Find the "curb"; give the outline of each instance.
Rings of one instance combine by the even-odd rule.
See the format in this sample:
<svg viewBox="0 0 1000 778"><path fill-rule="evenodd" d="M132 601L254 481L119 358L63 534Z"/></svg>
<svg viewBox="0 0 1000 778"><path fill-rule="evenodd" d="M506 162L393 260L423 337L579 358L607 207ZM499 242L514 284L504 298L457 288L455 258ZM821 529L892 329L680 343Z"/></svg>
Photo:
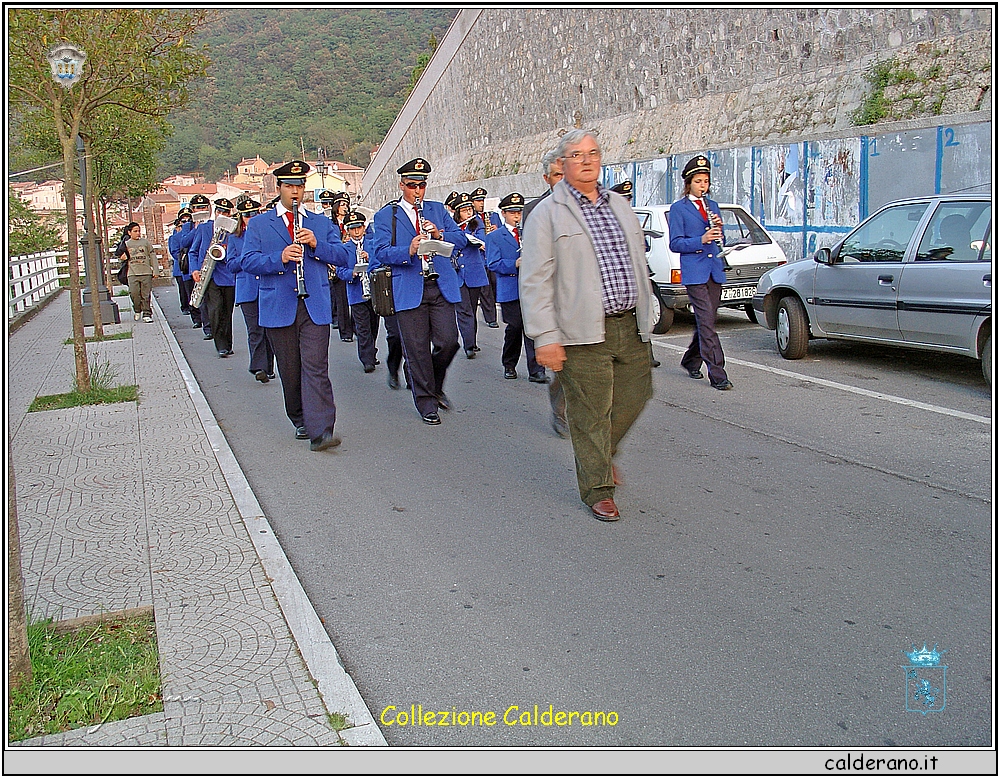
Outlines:
<svg viewBox="0 0 1000 778"><path fill-rule="evenodd" d="M329 713L344 713L354 726L338 733L348 745L384 747L388 745L353 680L344 669L337 652L282 549L188 364L154 296L150 296L157 313L156 320L166 335L172 354L186 385L228 486L300 653Z"/></svg>

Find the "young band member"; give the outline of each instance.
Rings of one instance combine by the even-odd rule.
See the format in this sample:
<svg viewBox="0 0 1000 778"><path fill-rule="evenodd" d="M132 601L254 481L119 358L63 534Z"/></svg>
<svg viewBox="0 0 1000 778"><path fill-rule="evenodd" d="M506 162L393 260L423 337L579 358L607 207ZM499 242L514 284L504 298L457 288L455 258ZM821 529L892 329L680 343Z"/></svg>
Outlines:
<svg viewBox="0 0 1000 778"><path fill-rule="evenodd" d="M446 372L459 347L454 305L461 299L458 277L449 258L434 255L421 257L417 252L422 241L428 237L452 243L455 249L463 249L468 243L465 233L460 230L441 202L423 201L431 166L426 160L417 157L398 168L402 196L398 201L385 206L375 214L374 256L378 264L391 266L394 301L415 406L425 424L434 425L442 423L437 409L449 410L451 405L443 390Z"/></svg>
<svg viewBox="0 0 1000 778"><path fill-rule="evenodd" d="M457 321L467 359L473 359L480 350L477 344L477 320L476 313L482 294L487 291L489 282L485 264L485 232L481 218L477 216L469 194L463 192L454 199L454 203L457 223L468 235L468 245L459 251L457 248L453 257L457 265L462 298L456 307Z"/></svg>
<svg viewBox="0 0 1000 778"><path fill-rule="evenodd" d="M192 230L190 211L186 208L181 208L174 222L174 230L168 239L168 250L173 260L173 275L178 285L181 312L187 315L191 313L189 302L193 285L188 262L189 249L180 249L179 242L182 236Z"/></svg>
<svg viewBox="0 0 1000 778"><path fill-rule="evenodd" d="M245 321L248 335L249 371L260 383L268 383L274 376L274 354L265 330L259 323L259 275L245 271L242 266L242 255L246 229L250 219L260 212L260 204L249 198L239 203L236 208L238 215L238 226L228 241L228 266L236 273L235 290L235 302L240 308Z"/></svg>
<svg viewBox="0 0 1000 778"><path fill-rule="evenodd" d="M235 303L235 273L227 267L228 250L226 256L216 263L205 290L203 309L207 307L210 326L219 358L225 358L233 354L232 321L233 310ZM192 276L197 284L200 279L206 253L213 240L216 220L212 219L202 225L203 232L193 245L193 252L188 259L193 259ZM234 205L229 199L222 197L214 202L216 216L230 217ZM224 241L228 243L228 236Z"/></svg>
<svg viewBox="0 0 1000 778"><path fill-rule="evenodd" d="M354 335L354 325L345 282L340 279L336 274L332 273L330 279L330 290L333 309L334 322L338 329L342 342L352 342ZM340 231L341 241L347 243L347 230L344 221L350 207L350 198L346 192L336 192L329 201L331 210L329 216Z"/></svg>
<svg viewBox="0 0 1000 778"><path fill-rule="evenodd" d="M358 343L358 355L365 373L373 373L378 363L376 343L379 327L379 317L375 312L370 299L370 287L367 279L368 271L356 266L362 263L367 264L370 256L371 240L365 236L366 217L361 213L356 211L347 213L344 222L349 240L345 243L355 254L346 268L337 268L337 274L346 287L347 295Z"/></svg>
<svg viewBox="0 0 1000 778"><path fill-rule="evenodd" d="M196 268L194 263L198 245L204 240L211 242L211 228L206 225L211 212L211 202L204 194L194 194L190 200L189 207L191 212L193 228L190 232L182 234L177 243L180 250L187 249L189 253L189 270L193 272ZM203 339L208 340L213 339L208 316L207 305L204 298L200 307L191 306L191 314L194 328L203 328ZM195 282L192 276L192 289Z"/></svg>
<svg viewBox="0 0 1000 778"><path fill-rule="evenodd" d="M520 358L523 340L530 381L537 383L549 383L544 368L536 362L533 341L524 333L518 288L521 247L519 227L525 198L515 191L502 199L499 205L504 221L503 225L486 236L486 264L497 276L497 297L506 326L502 354L502 361L505 379L517 379L516 366Z"/></svg>
<svg viewBox="0 0 1000 778"><path fill-rule="evenodd" d="M670 250L680 255L682 281L688 293L695 316L695 331L691 342L681 361L681 365L692 379L703 378L700 368L703 362L707 365L710 382L713 388L725 391L734 388L725 370L724 352L716 330L716 319L725 277L722 243L721 215L718 204L706 197L710 187L710 165L706 157L699 155L688 162L681 173L684 180L684 196L672 205L669 212Z"/></svg>
<svg viewBox="0 0 1000 778"><path fill-rule="evenodd" d="M266 330L274 351L281 381L286 413L296 429L296 439L311 439L310 450L319 451L339 445L342 439L334 432L336 408L329 376L328 357L331 311L327 265L346 267L351 258L348 248L342 244L336 226L324 215L308 212L301 206L309 167L304 161L294 160L276 169L273 173L278 182L280 202L273 209L252 219L248 224L241 256L242 269L260 275L259 298L259 322ZM296 226L297 211L301 226Z"/></svg>
<svg viewBox="0 0 1000 778"><path fill-rule="evenodd" d="M496 306L496 275L488 268L487 273L489 284L489 289L484 291L480 298L480 304L487 327L498 328ZM484 224L484 235L490 233L501 224L495 214L485 212L485 200L488 194L485 188L480 187L473 190L470 194L476 213L482 220Z"/></svg>

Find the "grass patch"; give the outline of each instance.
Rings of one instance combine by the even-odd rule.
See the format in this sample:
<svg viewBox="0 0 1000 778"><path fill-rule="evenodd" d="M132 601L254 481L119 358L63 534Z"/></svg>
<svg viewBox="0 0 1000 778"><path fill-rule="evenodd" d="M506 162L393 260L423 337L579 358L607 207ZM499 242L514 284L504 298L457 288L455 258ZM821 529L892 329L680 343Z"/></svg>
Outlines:
<svg viewBox="0 0 1000 778"><path fill-rule="evenodd" d="M352 727L352 726L346 714L338 713L330 713L328 716L328 722L334 730L339 732L344 729Z"/></svg>
<svg viewBox="0 0 1000 778"><path fill-rule="evenodd" d="M37 396L29 407L28 412L62 409L84 405L105 404L135 401L139 399L138 387L134 385L111 386L117 376L117 369L107 358L100 362L90 362L91 389L86 392L81 392L74 376L71 392L53 395Z"/></svg>
<svg viewBox="0 0 1000 778"><path fill-rule="evenodd" d="M163 710L154 621L150 617L106 622L68 634L58 634L50 621L28 626L28 638L33 677L30 685L10 693L8 736L12 741L159 712Z"/></svg>
<svg viewBox="0 0 1000 778"><path fill-rule="evenodd" d="M119 297L127 297L131 294L129 290L126 286L126 288L120 290L116 292L114 296Z"/></svg>
<svg viewBox="0 0 1000 778"><path fill-rule="evenodd" d="M118 333L102 336L104 337L90 336L85 338L85 342L101 342L105 341L131 339L133 336L133 330L127 330ZM64 345L73 345L73 338L68 338L64 341Z"/></svg>

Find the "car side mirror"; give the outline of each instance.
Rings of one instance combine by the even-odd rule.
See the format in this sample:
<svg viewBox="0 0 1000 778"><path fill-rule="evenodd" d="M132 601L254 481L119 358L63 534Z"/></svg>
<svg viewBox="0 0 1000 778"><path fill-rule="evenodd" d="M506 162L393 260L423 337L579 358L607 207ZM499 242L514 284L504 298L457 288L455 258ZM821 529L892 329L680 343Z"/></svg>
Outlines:
<svg viewBox="0 0 1000 778"><path fill-rule="evenodd" d="M819 263L830 265L832 265L834 262L831 250L829 247L823 247L816 250L814 254L814 260Z"/></svg>

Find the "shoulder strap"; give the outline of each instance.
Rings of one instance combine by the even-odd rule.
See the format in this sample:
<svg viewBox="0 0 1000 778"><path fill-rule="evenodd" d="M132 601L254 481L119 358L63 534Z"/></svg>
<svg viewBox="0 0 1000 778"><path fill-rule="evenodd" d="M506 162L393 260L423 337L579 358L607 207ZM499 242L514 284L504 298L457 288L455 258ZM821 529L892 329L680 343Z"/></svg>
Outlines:
<svg viewBox="0 0 1000 778"><path fill-rule="evenodd" d="M392 205L392 224L391 241L390 245L395 247L396 243L396 216L398 208L398 204L394 202Z"/></svg>

